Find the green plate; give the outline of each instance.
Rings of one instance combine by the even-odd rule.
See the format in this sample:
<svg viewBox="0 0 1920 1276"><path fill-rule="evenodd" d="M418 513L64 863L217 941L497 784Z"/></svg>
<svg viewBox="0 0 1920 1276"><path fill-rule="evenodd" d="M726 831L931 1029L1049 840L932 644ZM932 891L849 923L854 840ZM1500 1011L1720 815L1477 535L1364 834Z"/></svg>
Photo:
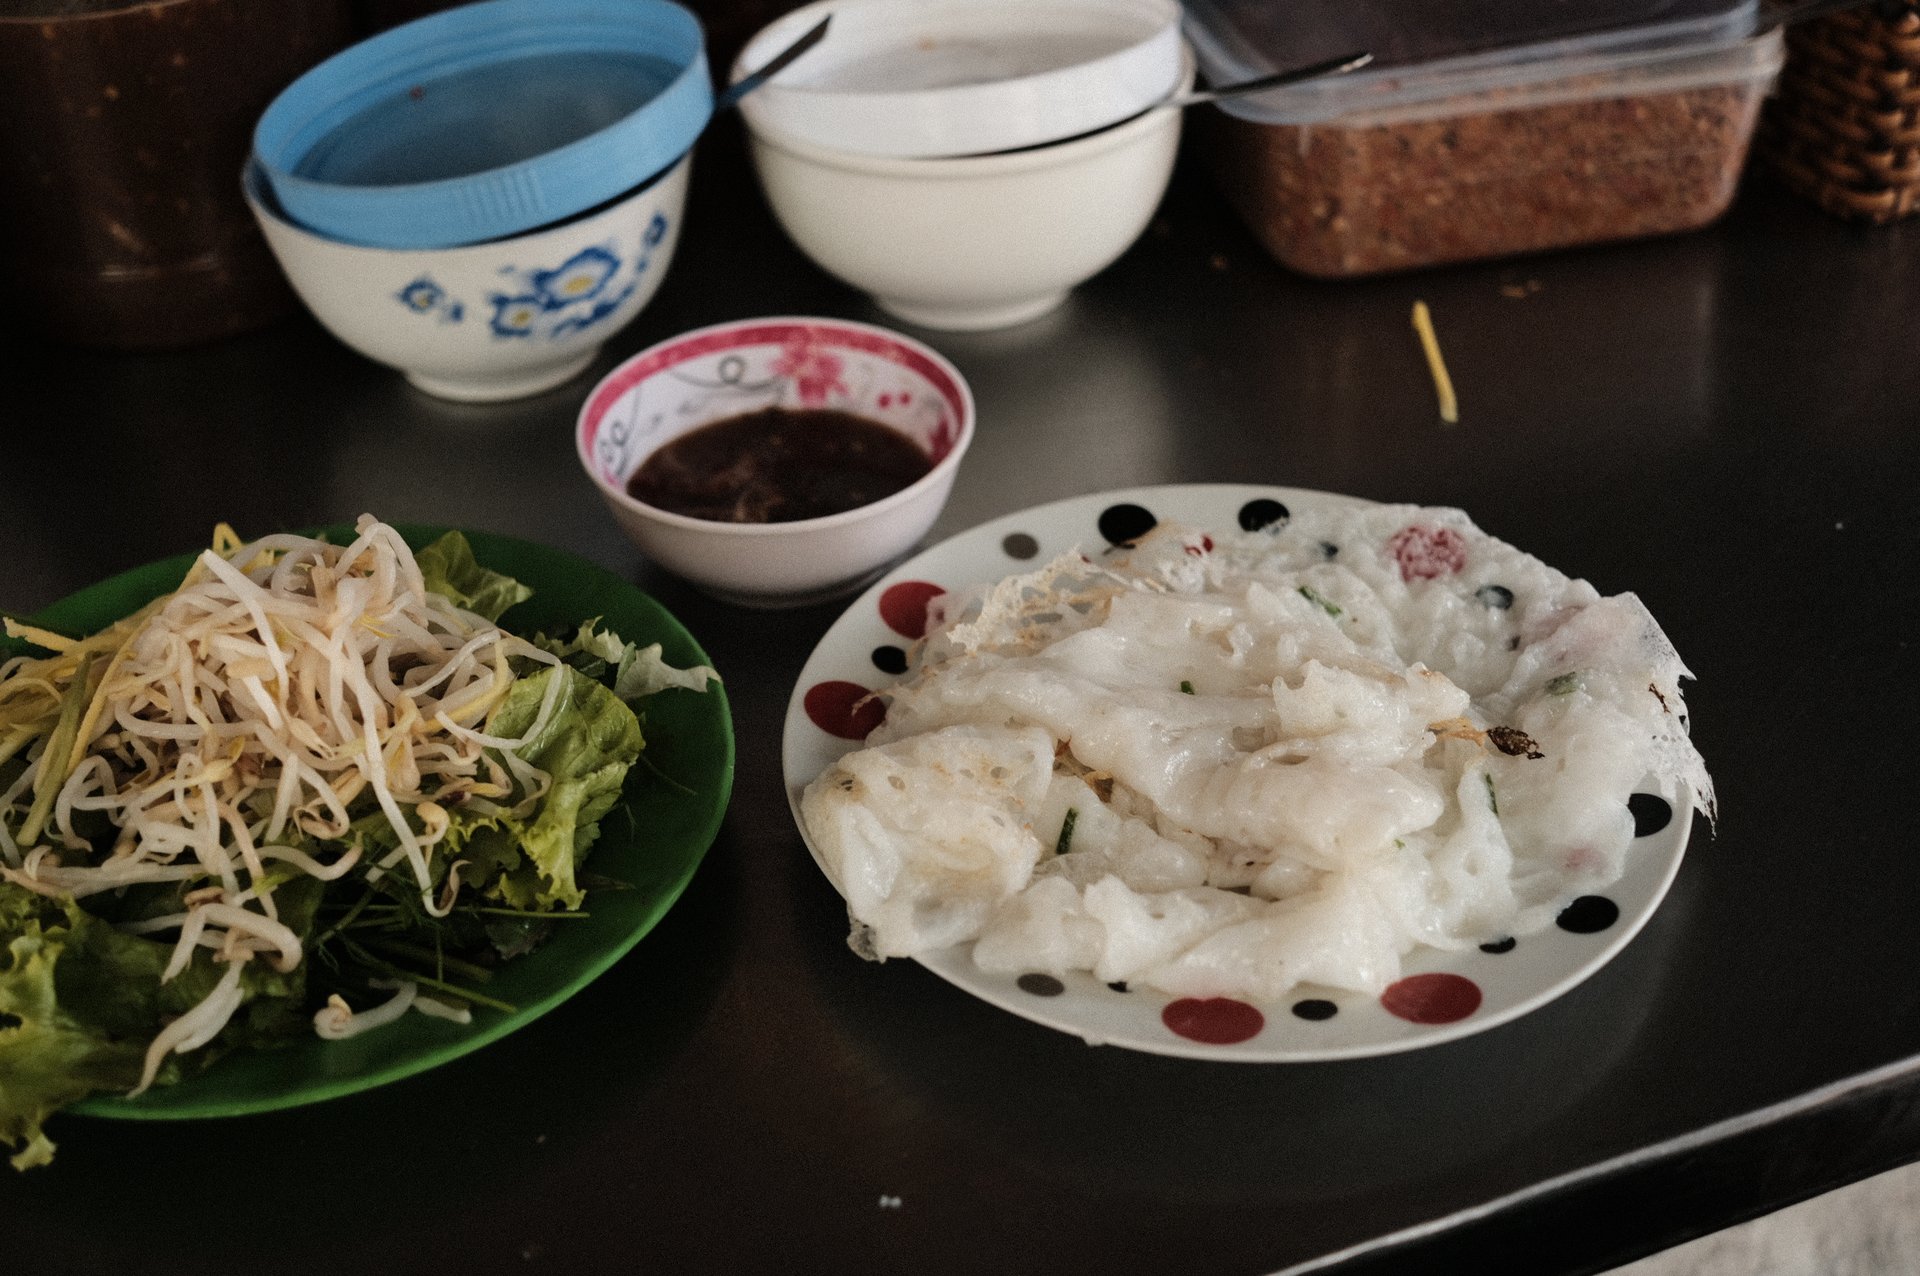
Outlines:
<svg viewBox="0 0 1920 1276"><path fill-rule="evenodd" d="M154 1120L243 1115L303 1105L362 1091L425 1071L495 1041L565 1001L624 955L657 923L684 890L719 828L733 782L734 748L727 698L718 685L702 693L671 688L644 705L645 761L695 795L677 792L644 764L632 768L620 808L608 813L589 862L591 872L634 885L635 889L590 893L586 919L559 925L543 948L499 970L486 993L518 1008L510 1013L476 1007L469 1025L413 1014L385 1027L337 1042L308 1037L277 1049L235 1052L177 1086L154 1089L139 1097L96 1096L66 1110L101 1117ZM711 663L690 634L659 604L626 582L573 555L513 539L468 532L478 562L530 585L535 595L503 616L502 627L524 634L597 616L629 641L663 643L666 660L680 667ZM38 612L33 622L65 632L92 632L176 587L195 555L184 555L138 568L92 586ZM401 525L403 536L416 548L436 538L444 529ZM351 528L322 529L336 540Z"/></svg>

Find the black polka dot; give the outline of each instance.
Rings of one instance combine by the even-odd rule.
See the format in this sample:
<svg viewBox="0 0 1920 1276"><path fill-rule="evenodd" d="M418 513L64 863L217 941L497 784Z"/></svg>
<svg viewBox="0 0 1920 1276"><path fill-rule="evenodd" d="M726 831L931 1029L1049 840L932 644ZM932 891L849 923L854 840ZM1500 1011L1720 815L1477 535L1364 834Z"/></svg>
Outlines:
<svg viewBox="0 0 1920 1276"><path fill-rule="evenodd" d="M1475 594L1476 599L1489 608L1500 610L1510 609L1514 601L1514 595L1510 589L1499 585L1487 585L1479 588Z"/></svg>
<svg viewBox="0 0 1920 1276"><path fill-rule="evenodd" d="M1478 945L1481 951L1489 954L1498 955L1513 951L1517 944L1516 939L1510 936Z"/></svg>
<svg viewBox="0 0 1920 1276"><path fill-rule="evenodd" d="M1009 557L1019 560L1028 560L1036 556L1039 551L1038 541L1029 534L1016 532L1008 535L1002 541L1002 549Z"/></svg>
<svg viewBox="0 0 1920 1276"><path fill-rule="evenodd" d="M1635 793L1628 799L1628 807L1634 820L1636 838L1647 837L1664 829L1672 821L1672 806L1663 798L1655 794Z"/></svg>
<svg viewBox="0 0 1920 1276"><path fill-rule="evenodd" d="M1594 934L1610 928L1619 918L1618 905L1603 896L1589 895L1576 898L1558 916L1556 923L1561 929L1578 934Z"/></svg>
<svg viewBox="0 0 1920 1276"><path fill-rule="evenodd" d="M1043 997L1052 997L1061 995L1065 990L1064 985L1057 977L1042 973L1028 973L1020 976L1016 982L1020 989L1032 995Z"/></svg>
<svg viewBox="0 0 1920 1276"><path fill-rule="evenodd" d="M1155 526L1158 520L1152 512L1141 506L1130 504L1119 504L1109 507L1100 514L1098 521L1099 532L1113 545L1126 545L1138 540Z"/></svg>
<svg viewBox="0 0 1920 1276"><path fill-rule="evenodd" d="M1290 520L1290 510L1279 501L1268 498L1258 498L1243 505L1238 513L1239 527L1248 532L1264 530L1277 531Z"/></svg>
<svg viewBox="0 0 1920 1276"><path fill-rule="evenodd" d="M1122 993L1129 993L1129 985L1124 981L1110 982L1107 986L1114 991Z"/></svg>
<svg viewBox="0 0 1920 1276"><path fill-rule="evenodd" d="M1338 1012L1338 1006L1333 1001L1322 999L1306 999L1294 1003L1291 1008L1292 1012L1296 1017L1311 1021L1322 1021L1334 1017Z"/></svg>
<svg viewBox="0 0 1920 1276"><path fill-rule="evenodd" d="M1329 542L1321 541L1320 546L1324 559L1331 560L1337 557L1340 551L1339 546Z"/></svg>
<svg viewBox="0 0 1920 1276"><path fill-rule="evenodd" d="M908 662L906 652L897 646L884 645L874 649L871 654L871 662L883 672L896 675L905 673L908 667Z"/></svg>

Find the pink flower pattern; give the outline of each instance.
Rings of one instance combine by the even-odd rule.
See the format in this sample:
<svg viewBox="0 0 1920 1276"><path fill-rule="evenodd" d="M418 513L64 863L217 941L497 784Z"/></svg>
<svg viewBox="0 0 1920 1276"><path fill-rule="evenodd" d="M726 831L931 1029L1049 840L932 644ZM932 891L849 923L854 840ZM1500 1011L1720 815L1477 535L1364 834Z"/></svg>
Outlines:
<svg viewBox="0 0 1920 1276"><path fill-rule="evenodd" d="M804 334L786 343L771 366L775 375L787 378L792 382L803 405L818 406L824 404L833 393L848 394L847 388L841 380L843 362L841 358L824 347L816 345Z"/></svg>

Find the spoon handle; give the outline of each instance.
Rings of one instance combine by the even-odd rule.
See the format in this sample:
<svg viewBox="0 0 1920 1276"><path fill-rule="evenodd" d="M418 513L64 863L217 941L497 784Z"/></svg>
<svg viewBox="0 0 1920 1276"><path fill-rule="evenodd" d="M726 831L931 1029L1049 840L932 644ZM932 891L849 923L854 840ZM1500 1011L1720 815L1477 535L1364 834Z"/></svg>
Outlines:
<svg viewBox="0 0 1920 1276"><path fill-rule="evenodd" d="M1169 99L1167 105L1184 106L1253 93L1325 76L1346 74L1370 64L1373 60L1371 52L1359 52L1338 57L1254 79L1216 88L1195 90Z"/></svg>
<svg viewBox="0 0 1920 1276"><path fill-rule="evenodd" d="M715 100L714 110L716 114L729 108L812 48L825 38L832 18L830 14L824 17L791 45L759 68L725 89Z"/></svg>

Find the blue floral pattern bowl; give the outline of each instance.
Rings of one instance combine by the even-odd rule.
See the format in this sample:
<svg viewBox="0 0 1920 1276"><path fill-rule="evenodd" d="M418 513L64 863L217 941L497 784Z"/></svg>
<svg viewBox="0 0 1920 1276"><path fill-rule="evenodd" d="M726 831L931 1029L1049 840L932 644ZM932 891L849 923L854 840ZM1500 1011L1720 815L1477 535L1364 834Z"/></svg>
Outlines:
<svg viewBox="0 0 1920 1276"><path fill-rule="evenodd" d="M255 126L254 153L265 186L292 221L341 241L391 248L447 247L488 242L580 215L648 182L691 148L711 117L712 95L701 25L695 14L671 0L481 0L433 13L353 45L306 72L274 99Z"/></svg>
<svg viewBox="0 0 1920 1276"><path fill-rule="evenodd" d="M603 342L635 317L658 289L677 245L691 160L689 152L657 179L609 204L563 223L488 243L441 249L384 249L344 243L309 231L283 216L255 166L245 176L246 195L266 238L296 291L323 326L356 351L402 371L414 386L439 397L476 402L517 398L557 386L589 366Z"/></svg>

